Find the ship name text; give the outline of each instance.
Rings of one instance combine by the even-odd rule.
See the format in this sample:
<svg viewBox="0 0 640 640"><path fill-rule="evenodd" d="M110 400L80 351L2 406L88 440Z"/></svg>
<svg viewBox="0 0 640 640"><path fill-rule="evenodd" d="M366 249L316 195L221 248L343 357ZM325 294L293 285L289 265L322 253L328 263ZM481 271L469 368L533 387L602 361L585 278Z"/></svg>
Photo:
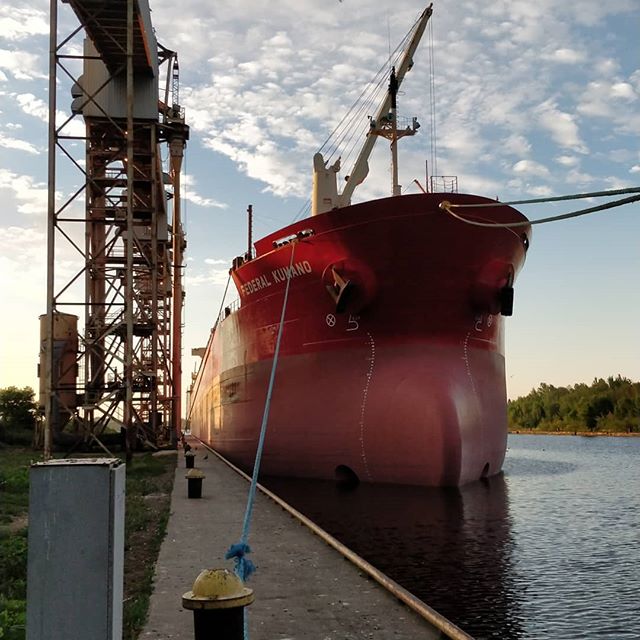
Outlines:
<svg viewBox="0 0 640 640"><path fill-rule="evenodd" d="M293 264L290 266L281 267L273 270L268 274L262 274L241 285L240 289L243 295L248 295L253 294L263 289L270 287L275 283L281 283L299 276L312 273L312 268L308 260L304 260Z"/></svg>

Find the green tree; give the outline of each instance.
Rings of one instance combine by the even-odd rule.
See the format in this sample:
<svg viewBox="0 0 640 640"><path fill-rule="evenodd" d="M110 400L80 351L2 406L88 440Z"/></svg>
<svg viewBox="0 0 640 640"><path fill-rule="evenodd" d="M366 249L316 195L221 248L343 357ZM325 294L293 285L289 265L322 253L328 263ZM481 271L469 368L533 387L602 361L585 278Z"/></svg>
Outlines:
<svg viewBox="0 0 640 640"><path fill-rule="evenodd" d="M589 429L592 430L596 428L599 418L603 417L613 412L614 408L613 404L607 396L597 395L599 396L592 397L587 406L586 416L586 424Z"/></svg>
<svg viewBox="0 0 640 640"><path fill-rule="evenodd" d="M33 432L36 423L37 405L34 401L34 391L29 387L25 387L21 389L14 386L0 389L0 440L11 443L15 441L14 435L19 432Z"/></svg>

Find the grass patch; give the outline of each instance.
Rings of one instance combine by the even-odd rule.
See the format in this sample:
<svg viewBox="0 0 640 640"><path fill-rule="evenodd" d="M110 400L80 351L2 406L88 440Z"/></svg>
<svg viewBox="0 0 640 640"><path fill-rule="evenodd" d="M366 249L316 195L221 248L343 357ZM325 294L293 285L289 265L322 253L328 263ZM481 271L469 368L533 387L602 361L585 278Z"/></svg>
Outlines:
<svg viewBox="0 0 640 640"><path fill-rule="evenodd" d="M0 637L4 640L24 640L26 631L26 613L24 600L7 600L0 596Z"/></svg>
<svg viewBox="0 0 640 640"><path fill-rule="evenodd" d="M25 528L15 534L4 530L0 535L0 637L4 640L23 640L25 636L27 553L27 532Z"/></svg>
<svg viewBox="0 0 640 640"><path fill-rule="evenodd" d="M14 518L27 512L29 495L29 467L31 462L43 458L36 452L22 448L2 447L0 451L0 525L10 523Z"/></svg>
<svg viewBox="0 0 640 640"><path fill-rule="evenodd" d="M0 537L0 557L2 561L0 565L0 593L5 600L26 600L27 542L26 529L23 530L15 534L3 533Z"/></svg>
<svg viewBox="0 0 640 640"><path fill-rule="evenodd" d="M125 566L123 640L136 640L146 620L150 597L153 591L153 573L160 547L165 536L170 510L170 498L173 485L177 456L159 456L155 457L150 454L137 454L127 469L126 491L125 550Z"/></svg>
<svg viewBox="0 0 640 640"><path fill-rule="evenodd" d="M136 454L126 469L126 495L123 640L136 640L146 620L150 597L153 590L153 573L160 547L166 533L177 455L153 456L149 453ZM16 530L14 525L24 519L28 511L29 487L29 467L32 461L42 459L38 452L16 447L1 447L0 452L0 640L25 640L27 555L27 527Z"/></svg>

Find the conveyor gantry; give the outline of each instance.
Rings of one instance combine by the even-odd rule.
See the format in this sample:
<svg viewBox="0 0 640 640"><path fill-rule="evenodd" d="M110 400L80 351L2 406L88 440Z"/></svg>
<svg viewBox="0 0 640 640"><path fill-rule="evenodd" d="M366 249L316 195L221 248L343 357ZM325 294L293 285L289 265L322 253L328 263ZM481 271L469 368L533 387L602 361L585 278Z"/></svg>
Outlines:
<svg viewBox="0 0 640 640"><path fill-rule="evenodd" d="M73 431L86 441L99 439L106 429L122 428L126 433L128 456L140 442L153 444L172 439L181 429L181 374L182 252L185 244L180 215L180 176L182 156L189 133L175 90L170 107L159 99L160 66L166 63L167 87L177 80L177 54L158 45L152 25L148 0L57 0L73 10L81 25L66 36L58 32L57 3L51 17L51 35L57 42L51 49L56 57L50 80L49 195L49 234L46 329L41 353L54 353L54 320L63 312L76 320L76 338L65 361L44 360L41 394L46 415L45 458L53 440L63 441L63 432ZM65 89L56 77L58 67L64 69L72 100L70 117L84 120L84 136L76 135L54 128L56 106L65 102L54 94ZM83 174L85 186L59 205L56 201L56 161L66 158ZM56 245L68 240L84 259L69 281L58 288L54 277ZM82 58L82 72L72 74L66 60ZM168 145L168 163L162 161L161 145ZM85 36L80 57L76 52L83 31ZM73 240L81 237L80 225L84 232L85 243ZM73 200L83 198L79 206L70 206ZM84 279L84 297L78 285ZM84 157L74 158L82 150Z"/></svg>
<svg viewBox="0 0 640 640"><path fill-rule="evenodd" d="M115 74L123 72L126 67L127 39L127 0L62 0L71 7L84 27L87 35L94 45L110 73ZM155 40L153 34L149 7L146 0L134 0L133 68L135 73L146 73L151 75L154 71L153 56L157 56Z"/></svg>

